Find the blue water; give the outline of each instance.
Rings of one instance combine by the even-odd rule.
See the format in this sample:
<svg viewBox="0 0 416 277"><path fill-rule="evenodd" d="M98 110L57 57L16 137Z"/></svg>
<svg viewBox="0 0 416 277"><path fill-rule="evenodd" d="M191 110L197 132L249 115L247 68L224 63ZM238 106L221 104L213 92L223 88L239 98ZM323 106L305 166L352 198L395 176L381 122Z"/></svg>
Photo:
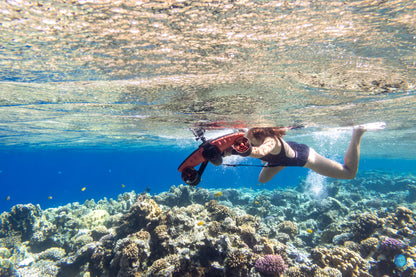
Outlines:
<svg viewBox="0 0 416 277"><path fill-rule="evenodd" d="M150 189L151 194L166 191L173 185L177 186L183 183L177 170L178 165L194 150L190 148L179 149L175 148L170 149L124 150L77 149L35 150L3 148L0 152L0 183L2 188L0 196L0 212L4 211L19 203L29 203L40 204L42 209L59 206L74 202L82 203L88 199L116 198L119 194L133 190L138 193ZM273 180L266 184L259 185L257 178L260 168L251 166L231 167L209 165L202 176L202 180L198 187L213 188L245 187L255 189L272 189L280 187L293 187L308 176L309 170L302 168L287 168L278 174ZM416 175L416 160L384 159L372 159L364 156L361 160L359 174L371 170L381 170L385 172L396 172ZM238 163L254 165L260 165L259 161L254 159L246 159Z"/></svg>

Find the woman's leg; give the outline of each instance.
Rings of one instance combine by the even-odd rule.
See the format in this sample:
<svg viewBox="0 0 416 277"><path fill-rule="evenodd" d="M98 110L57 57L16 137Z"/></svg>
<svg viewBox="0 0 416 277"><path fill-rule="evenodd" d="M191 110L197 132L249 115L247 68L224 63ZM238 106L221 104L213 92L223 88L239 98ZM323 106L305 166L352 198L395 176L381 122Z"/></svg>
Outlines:
<svg viewBox="0 0 416 277"><path fill-rule="evenodd" d="M260 183L265 183L269 181L278 173L286 167L282 166L276 166L274 167L264 167L260 173L259 177L258 179Z"/></svg>
<svg viewBox="0 0 416 277"><path fill-rule="evenodd" d="M360 144L361 138L363 134L366 130L359 127L354 129L350 144L346 152L344 159L344 165L324 157L315 152L312 148L310 152L307 163L304 166L322 175L334 178L343 179L353 179L356 175L358 170L360 151Z"/></svg>

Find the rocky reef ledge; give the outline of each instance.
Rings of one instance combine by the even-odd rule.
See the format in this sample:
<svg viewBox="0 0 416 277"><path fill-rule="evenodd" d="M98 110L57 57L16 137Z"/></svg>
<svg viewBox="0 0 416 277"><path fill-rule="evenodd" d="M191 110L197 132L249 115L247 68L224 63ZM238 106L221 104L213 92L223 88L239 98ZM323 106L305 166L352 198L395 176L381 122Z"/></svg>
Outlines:
<svg viewBox="0 0 416 277"><path fill-rule="evenodd" d="M302 181L297 188L269 190L233 189L221 189L211 190L180 185L158 195L125 193L117 199L89 200L83 204L75 203L45 210L34 204L17 205L0 215L0 276L101 276L135 277L142 276L359 276L416 276L415 260L416 226L415 216L416 200L416 176L389 176L381 172L369 172L353 180L348 181L328 180L322 194L318 196L309 191L310 184Z"/></svg>

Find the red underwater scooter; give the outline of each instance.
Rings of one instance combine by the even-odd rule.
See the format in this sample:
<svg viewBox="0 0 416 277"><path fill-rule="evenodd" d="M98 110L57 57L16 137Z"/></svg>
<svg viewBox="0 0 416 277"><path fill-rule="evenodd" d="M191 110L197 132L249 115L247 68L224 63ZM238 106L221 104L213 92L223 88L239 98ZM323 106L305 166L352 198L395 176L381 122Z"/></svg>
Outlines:
<svg viewBox="0 0 416 277"><path fill-rule="evenodd" d="M201 180L201 176L209 162L217 166L221 165L224 151L232 146L233 154L237 154L243 156L248 156L251 151L251 145L249 141L245 136L244 132L233 133L209 140L206 140L204 136L205 130L201 128L200 129L192 130L197 140L201 139L202 144L190 155L185 159L179 167L177 171L181 172L181 177L184 182L189 185L194 186L198 185ZM198 170L194 168L199 165L200 163L201 165Z"/></svg>

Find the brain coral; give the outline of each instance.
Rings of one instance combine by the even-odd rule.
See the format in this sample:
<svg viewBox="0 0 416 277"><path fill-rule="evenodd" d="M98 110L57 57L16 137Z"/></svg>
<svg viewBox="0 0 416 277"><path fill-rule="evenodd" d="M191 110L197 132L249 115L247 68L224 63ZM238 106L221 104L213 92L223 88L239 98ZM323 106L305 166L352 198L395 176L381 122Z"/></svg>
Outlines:
<svg viewBox="0 0 416 277"><path fill-rule="evenodd" d="M175 266L170 264L166 259L162 258L155 261L148 270L148 274L147 276L163 277L166 276L172 276L175 270Z"/></svg>
<svg viewBox="0 0 416 277"><path fill-rule="evenodd" d="M400 206L399 208L398 206L395 212L395 215L397 220L400 224L404 224L410 221L412 221L412 210L409 209L405 207Z"/></svg>
<svg viewBox="0 0 416 277"><path fill-rule="evenodd" d="M0 216L0 237L5 237L9 235L10 229L17 232L21 234L22 240L28 240L32 235L34 233L35 223L40 217L42 212L39 206L36 206L32 204L27 204L25 205L21 204L17 204L11 208L9 212L2 213Z"/></svg>
<svg viewBox="0 0 416 277"><path fill-rule="evenodd" d="M119 236L125 236L128 234L136 232L145 226L149 224L156 224L160 219L161 214L162 216L162 211L158 205L155 201L146 197L142 195L137 199L136 203L132 206L128 212L122 216L120 220L121 222L120 226L116 229Z"/></svg>
<svg viewBox="0 0 416 277"><path fill-rule="evenodd" d="M381 227L384 223L383 220L379 219L376 215L368 213L364 213L364 214L353 215L352 218L356 217L354 222L353 220L353 222L352 231L354 235L355 240L358 242L369 237L374 233L376 229Z"/></svg>
<svg viewBox="0 0 416 277"><path fill-rule="evenodd" d="M315 277L341 277L343 276L341 272L337 269L329 267L326 267L322 269L318 268L315 273L314 276Z"/></svg>
<svg viewBox="0 0 416 277"><path fill-rule="evenodd" d="M38 257L38 259L46 259L50 260L57 261L63 258L66 254L65 250L61 248L56 247L52 247L52 248L47 249L39 254Z"/></svg>
<svg viewBox="0 0 416 277"><path fill-rule="evenodd" d="M205 204L205 205L207 209L211 214L214 220L218 221L222 221L223 220L227 217L231 216L231 212L229 208L223 205L221 205L215 200L210 200L209 202Z"/></svg>
<svg viewBox="0 0 416 277"><path fill-rule="evenodd" d="M284 221L280 223L279 223L277 227L277 231L280 232L288 234L291 238L292 239L294 239L298 233L298 229L297 224L291 221Z"/></svg>
<svg viewBox="0 0 416 277"><path fill-rule="evenodd" d="M81 222L84 223L85 227L89 229L99 225L103 225L107 219L111 216L109 214L106 210L98 209L90 212L89 214L85 215L81 218Z"/></svg>
<svg viewBox="0 0 416 277"><path fill-rule="evenodd" d="M342 276L353 276L368 277L372 276L368 272L369 267L370 267L369 263L365 260L357 253L348 249L339 247L334 247L333 249L323 248L316 248L311 251L311 257L314 263L323 268L329 266L337 269L342 272Z"/></svg>
<svg viewBox="0 0 416 277"><path fill-rule="evenodd" d="M255 263L255 267L257 271L267 276L280 276L287 268L286 263L285 265L284 261L280 255L276 254L277 255L266 255L263 257L258 259Z"/></svg>
<svg viewBox="0 0 416 277"><path fill-rule="evenodd" d="M363 257L365 257L369 256L372 252L376 251L379 243L379 241L377 238L371 237L361 241L360 246L360 251Z"/></svg>

